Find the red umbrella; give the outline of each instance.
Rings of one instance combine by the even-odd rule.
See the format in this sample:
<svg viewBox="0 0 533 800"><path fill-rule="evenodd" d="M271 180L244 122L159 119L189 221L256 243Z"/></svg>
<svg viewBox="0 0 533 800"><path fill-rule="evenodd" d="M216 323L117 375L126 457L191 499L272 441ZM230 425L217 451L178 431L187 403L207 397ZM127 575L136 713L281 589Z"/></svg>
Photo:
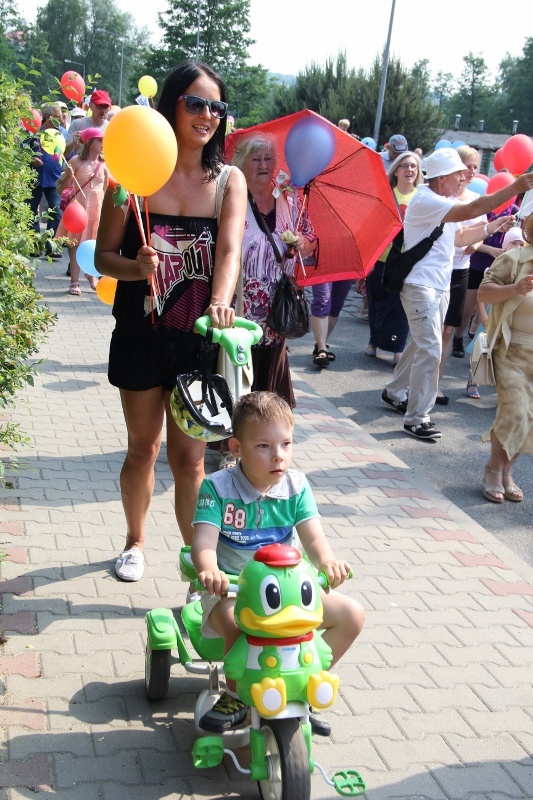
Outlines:
<svg viewBox="0 0 533 800"><path fill-rule="evenodd" d="M303 110L279 119L234 132L226 138L226 155L229 162L239 138L258 132L273 134L277 141L277 167L289 172L284 151L285 140L293 125L304 117L313 117L332 128L335 139L335 152L329 165L307 184L304 191L308 190L307 211L319 240L319 264L315 267L305 267L305 278L300 265L297 271L297 280L302 285L312 285L334 280L364 278L371 270L375 262L402 226L400 215L380 156L312 111Z"/></svg>

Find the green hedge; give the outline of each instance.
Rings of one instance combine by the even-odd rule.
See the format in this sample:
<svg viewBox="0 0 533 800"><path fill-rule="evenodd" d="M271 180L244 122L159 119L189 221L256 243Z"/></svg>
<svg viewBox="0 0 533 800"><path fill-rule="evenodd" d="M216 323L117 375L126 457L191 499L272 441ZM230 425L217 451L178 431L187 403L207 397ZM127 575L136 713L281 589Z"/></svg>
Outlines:
<svg viewBox="0 0 533 800"><path fill-rule="evenodd" d="M9 76L0 74L0 416L0 449L8 453L0 461L0 483L2 483L7 464L17 463L12 454L26 437L23 431L11 421L11 411L15 406L17 393L27 384L33 385L33 379L39 362L34 358L54 319L34 287L36 261L30 255L41 247L38 235L31 230L32 214L27 202L36 173L30 167L30 150L22 144L27 134L21 126L21 118L28 114L30 101L24 80L16 81Z"/></svg>

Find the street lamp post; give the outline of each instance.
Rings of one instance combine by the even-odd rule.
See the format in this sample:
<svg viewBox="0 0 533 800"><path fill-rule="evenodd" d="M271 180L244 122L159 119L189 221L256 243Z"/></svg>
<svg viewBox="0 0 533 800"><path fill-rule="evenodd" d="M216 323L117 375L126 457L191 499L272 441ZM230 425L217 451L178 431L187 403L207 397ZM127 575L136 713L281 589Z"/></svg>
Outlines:
<svg viewBox="0 0 533 800"><path fill-rule="evenodd" d="M74 61L70 59L64 59L65 64L66 63L73 63L82 67L82 76L85 81L85 64L81 62Z"/></svg>
<svg viewBox="0 0 533 800"><path fill-rule="evenodd" d="M99 28L95 31L107 33L107 34L113 36L118 37L121 43L121 51L120 70L119 87L118 106L121 107L122 88L123 82L123 75L124 53L124 37L119 34L103 29Z"/></svg>
<svg viewBox="0 0 533 800"><path fill-rule="evenodd" d="M395 0L392 0L391 12L387 40L384 52L381 79L379 90L378 100L374 128L373 137L376 143L378 143L384 99L387 78L390 44L393 25L395 6Z"/></svg>

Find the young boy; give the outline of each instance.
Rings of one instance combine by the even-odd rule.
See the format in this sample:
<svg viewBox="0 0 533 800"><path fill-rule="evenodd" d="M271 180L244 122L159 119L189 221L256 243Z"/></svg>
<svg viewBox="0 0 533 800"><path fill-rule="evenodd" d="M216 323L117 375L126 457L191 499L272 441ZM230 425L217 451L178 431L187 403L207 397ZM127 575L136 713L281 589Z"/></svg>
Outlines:
<svg viewBox="0 0 533 800"><path fill-rule="evenodd" d="M292 450L293 417L289 404L271 392L255 392L245 395L235 407L233 417L233 436L229 441L229 449L241 461L237 467L219 471L204 480L200 488L193 526L192 559L207 594L202 596L204 635L223 637L226 654L240 635L233 616L234 601L226 597L228 582L226 572L237 575L261 546L278 542L291 544L295 527L304 550L314 566L327 572L330 587L335 588L344 582L351 567L345 560L337 560L324 534L310 486L303 474L290 469ZM334 592L322 593L324 639L332 649L334 664L348 649L363 627L365 615L363 607L348 596ZM235 682L227 680L227 689L212 710L203 716L200 724L203 729L217 732L240 725L249 710L236 696ZM311 722L314 732L329 736L329 724L312 716Z"/></svg>

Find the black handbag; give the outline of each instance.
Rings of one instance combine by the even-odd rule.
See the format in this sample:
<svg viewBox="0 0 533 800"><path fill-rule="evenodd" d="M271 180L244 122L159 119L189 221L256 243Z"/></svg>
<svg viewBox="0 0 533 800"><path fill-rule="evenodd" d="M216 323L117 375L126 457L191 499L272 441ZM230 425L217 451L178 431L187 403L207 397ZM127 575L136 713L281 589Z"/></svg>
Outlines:
<svg viewBox="0 0 533 800"><path fill-rule="evenodd" d="M308 304L303 290L293 278L283 273L275 292L270 313L267 319L267 324L272 330L288 339L300 338L309 332L310 321Z"/></svg>
<svg viewBox="0 0 533 800"><path fill-rule="evenodd" d="M274 332L288 339L300 338L309 332L310 326L309 306L303 289L298 285L294 279L283 271L282 263L283 259L269 229L262 216L252 195L248 193L250 204L258 225L268 238L273 250L276 262L282 271L282 275L275 291L270 310L266 323Z"/></svg>

